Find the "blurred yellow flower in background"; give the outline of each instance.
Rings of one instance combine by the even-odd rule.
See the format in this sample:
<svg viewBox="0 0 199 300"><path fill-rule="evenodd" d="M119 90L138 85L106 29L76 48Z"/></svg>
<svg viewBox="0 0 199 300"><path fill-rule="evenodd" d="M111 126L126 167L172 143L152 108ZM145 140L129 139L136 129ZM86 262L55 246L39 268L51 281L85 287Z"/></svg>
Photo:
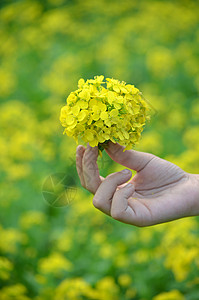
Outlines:
<svg viewBox="0 0 199 300"><path fill-rule="evenodd" d="M45 274L48 273L52 273L56 275L58 275L62 273L64 271L68 271L72 270L72 263L64 256L60 253L56 252L52 253L47 257L43 258L39 261L39 268L40 272Z"/></svg>
<svg viewBox="0 0 199 300"><path fill-rule="evenodd" d="M19 244L22 244L27 242L27 236L23 233L13 228L2 228L2 226L0 226L0 232L1 240L0 247L0 251L4 253L15 253L17 250Z"/></svg>
<svg viewBox="0 0 199 300"><path fill-rule="evenodd" d="M42 225L46 223L46 218L45 214L40 211L30 211L23 214L20 220L20 224L23 229L28 229L35 225L43 226Z"/></svg>
<svg viewBox="0 0 199 300"><path fill-rule="evenodd" d="M118 277L118 281L120 285L126 287L130 285L132 281L131 277L127 274L122 274Z"/></svg>
<svg viewBox="0 0 199 300"><path fill-rule="evenodd" d="M153 296L153 300L175 300L173 299L178 300L183 300L185 299L182 293L181 293L177 290L172 290L172 291L160 293L160 294L154 297Z"/></svg>
<svg viewBox="0 0 199 300"><path fill-rule="evenodd" d="M15 284L13 285L7 286L2 288L1 291L1 299L4 300L8 300L12 299L17 300L28 300L32 299L30 298L25 294L27 294L27 290L26 287L21 284Z"/></svg>
<svg viewBox="0 0 199 300"><path fill-rule="evenodd" d="M0 257L0 278L4 280L9 279L11 274L10 274L13 269L13 264L5 257Z"/></svg>

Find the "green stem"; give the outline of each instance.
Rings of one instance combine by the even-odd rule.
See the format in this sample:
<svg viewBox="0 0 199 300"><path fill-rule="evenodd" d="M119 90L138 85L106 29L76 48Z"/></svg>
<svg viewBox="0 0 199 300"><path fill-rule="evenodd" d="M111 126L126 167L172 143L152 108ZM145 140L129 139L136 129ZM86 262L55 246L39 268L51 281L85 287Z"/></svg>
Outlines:
<svg viewBox="0 0 199 300"><path fill-rule="evenodd" d="M110 140L108 140L103 143L99 143L98 145L98 149L102 152L104 149L104 147L105 149L109 141ZM98 153L99 155L99 150Z"/></svg>

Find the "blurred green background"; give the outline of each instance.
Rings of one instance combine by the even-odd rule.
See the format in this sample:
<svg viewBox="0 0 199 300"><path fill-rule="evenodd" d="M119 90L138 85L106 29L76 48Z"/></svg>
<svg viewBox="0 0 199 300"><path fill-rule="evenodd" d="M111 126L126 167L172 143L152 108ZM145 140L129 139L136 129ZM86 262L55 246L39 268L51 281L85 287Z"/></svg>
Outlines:
<svg viewBox="0 0 199 300"><path fill-rule="evenodd" d="M72 139L62 135L63 130L59 121L60 110L70 92L76 89L79 78L89 79L96 75L103 75L133 84L140 89L153 108L154 114L143 132L141 141L135 149L152 153L175 163L190 173L199 173L199 50L198 1L188 0L176 1L136 0L83 0L65 1L61 0L23 1L0 1L0 219L0 299L32 300L77 300L81 299L110 300L182 300L199 300L199 218L194 217L146 228L139 228L120 223L101 213L93 207L91 195L81 187L76 171L75 162L76 144ZM71 204L60 208L48 205L44 193L46 180L61 173L66 175L66 185L76 188L71 193L73 200ZM105 152L99 161L100 174L104 176L123 168L110 160ZM48 188L55 191L53 186Z"/></svg>

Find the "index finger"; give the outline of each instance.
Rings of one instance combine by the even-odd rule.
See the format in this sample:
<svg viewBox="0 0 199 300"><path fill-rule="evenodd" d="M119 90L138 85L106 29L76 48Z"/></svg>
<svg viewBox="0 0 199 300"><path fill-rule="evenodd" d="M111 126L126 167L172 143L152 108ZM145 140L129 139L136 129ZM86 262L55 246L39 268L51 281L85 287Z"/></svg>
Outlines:
<svg viewBox="0 0 199 300"><path fill-rule="evenodd" d="M131 178L132 174L130 170L125 170L118 172L108 175L98 188L95 195L93 199L93 204L95 207L108 215L110 215L110 214L112 199L115 193L118 186L125 182Z"/></svg>
<svg viewBox="0 0 199 300"><path fill-rule="evenodd" d="M105 150L110 157L116 162L122 165L138 172L139 172L155 157L153 154L149 153L142 152L134 150L127 150L123 152L123 150L126 148L118 143L114 143L110 141L109 141L105 148Z"/></svg>

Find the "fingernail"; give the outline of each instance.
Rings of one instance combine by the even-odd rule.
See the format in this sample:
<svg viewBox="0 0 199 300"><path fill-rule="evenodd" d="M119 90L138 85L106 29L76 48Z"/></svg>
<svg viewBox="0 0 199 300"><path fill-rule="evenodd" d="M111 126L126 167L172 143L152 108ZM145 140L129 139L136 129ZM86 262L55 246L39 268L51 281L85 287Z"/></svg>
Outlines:
<svg viewBox="0 0 199 300"><path fill-rule="evenodd" d="M77 151L80 152L83 150L83 146L82 145L78 145L77 147Z"/></svg>
<svg viewBox="0 0 199 300"><path fill-rule="evenodd" d="M126 185L126 188L132 188L134 186L130 183Z"/></svg>
<svg viewBox="0 0 199 300"><path fill-rule="evenodd" d="M123 174L130 174L132 172L130 170L126 169L125 169L121 171Z"/></svg>

